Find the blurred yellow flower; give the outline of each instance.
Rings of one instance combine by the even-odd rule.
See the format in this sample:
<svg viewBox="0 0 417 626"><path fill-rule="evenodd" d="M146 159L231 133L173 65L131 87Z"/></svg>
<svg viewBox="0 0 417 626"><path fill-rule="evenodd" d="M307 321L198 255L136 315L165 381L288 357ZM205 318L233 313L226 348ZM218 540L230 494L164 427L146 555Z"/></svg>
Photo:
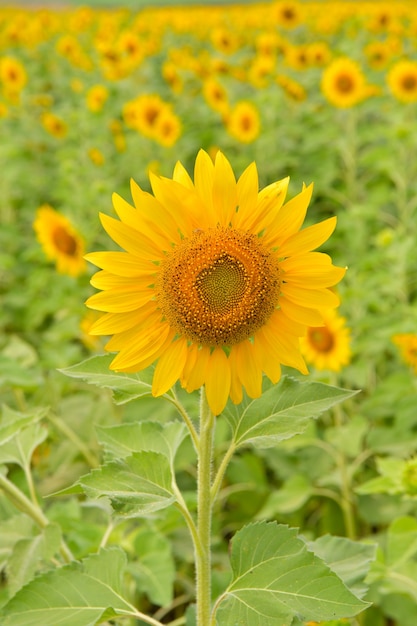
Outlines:
<svg viewBox="0 0 417 626"><path fill-rule="evenodd" d="M241 101L236 104L229 112L226 117L226 128L229 134L242 143L250 143L258 137L260 130L260 118L258 110L251 102L245 101Z"/></svg>
<svg viewBox="0 0 417 626"><path fill-rule="evenodd" d="M387 81L391 92L398 101L405 103L417 102L417 62L415 61L403 59L394 64L389 71L387 77Z"/></svg>
<svg viewBox="0 0 417 626"><path fill-rule="evenodd" d="M93 112L97 112L101 111L109 95L108 89L103 85L98 84L91 87L88 91L86 97L87 106L89 110Z"/></svg>
<svg viewBox="0 0 417 626"><path fill-rule="evenodd" d="M84 241L72 225L70 220L53 209L50 205L45 204L38 208L33 226L38 240L42 246L44 252L48 258L54 261L58 272L75 277L86 271L86 263L84 259Z"/></svg>
<svg viewBox="0 0 417 626"><path fill-rule="evenodd" d="M349 364L351 358L350 337L350 329L345 326L346 320L331 309L322 312L324 326L311 326L307 328L307 333L300 341L301 351L307 363L312 365L318 370L328 370L337 372L341 370L343 366Z"/></svg>
<svg viewBox="0 0 417 626"><path fill-rule="evenodd" d="M60 117L55 114L51 112L44 112L41 117L42 124L45 130L51 135L55 137L60 139L64 138L67 134L68 128L66 123Z"/></svg>
<svg viewBox="0 0 417 626"><path fill-rule="evenodd" d="M393 336L392 339L393 343L398 347L402 358L405 363L411 367L413 371L417 374L417 334L411 333L400 333Z"/></svg>
<svg viewBox="0 0 417 626"><path fill-rule="evenodd" d="M19 92L23 89L27 82L27 74L23 65L19 60L8 56L0 57L0 82L5 90L9 92Z"/></svg>
<svg viewBox="0 0 417 626"><path fill-rule="evenodd" d="M321 88L324 95L330 103L339 108L348 108L357 104L366 97L366 82L364 74L357 63L348 57L340 57L331 62L323 71L321 83Z"/></svg>
<svg viewBox="0 0 417 626"><path fill-rule="evenodd" d="M321 309L337 307L340 300L329 287L341 281L346 269L333 266L328 255L311 251L326 241L336 227L335 217L301 230L312 193L312 184L284 205L289 178L273 183L259 192L257 167L253 162L236 181L231 165L219 150L214 160L202 149L196 158L193 181L180 162L175 165L173 180L150 173L153 196L132 182L133 207L115 193L112 200L119 220L102 213L101 221L109 236L125 251L93 252L85 257L100 268L90 282L101 291L88 298L87 307L106 313L90 329L92 335L113 335L105 349L118 353L112 361L111 369L128 372L140 371L156 361L152 391L156 397L165 393L178 381L189 393L205 384L208 402L214 415L221 413L228 399L240 404L244 387L250 397L259 397L262 390L262 371L275 383L281 376L281 363L308 373L299 349L299 337L305 333L306 327L322 323Z"/></svg>

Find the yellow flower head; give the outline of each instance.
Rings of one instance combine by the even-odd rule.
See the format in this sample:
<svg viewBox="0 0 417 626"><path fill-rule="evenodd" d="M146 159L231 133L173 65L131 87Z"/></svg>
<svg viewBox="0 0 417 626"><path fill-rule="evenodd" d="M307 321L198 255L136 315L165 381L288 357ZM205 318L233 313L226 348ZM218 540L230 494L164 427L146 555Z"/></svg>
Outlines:
<svg viewBox="0 0 417 626"><path fill-rule="evenodd" d="M0 58L0 81L6 90L12 92L21 92L27 81L27 73L22 63L18 60L14 58L5 56L7 57Z"/></svg>
<svg viewBox="0 0 417 626"><path fill-rule="evenodd" d="M48 133L56 138L61 139L65 137L68 129L66 124L62 118L51 112L44 112L41 118L42 124L44 128Z"/></svg>
<svg viewBox="0 0 417 626"><path fill-rule="evenodd" d="M108 89L103 85L98 84L90 88L87 94L86 99L88 109L93 112L97 112L101 111L109 95Z"/></svg>
<svg viewBox="0 0 417 626"><path fill-rule="evenodd" d="M75 277L86 271L86 264L83 257L84 253L84 244L83 240L66 217L57 212L50 205L42 205L37 211L35 220L33 226L38 239L47 257L55 261L58 272Z"/></svg>
<svg viewBox="0 0 417 626"><path fill-rule="evenodd" d="M226 126L228 133L242 143L250 143L258 137L260 130L260 119L258 110L252 103L245 101L241 101L234 106L226 116Z"/></svg>
<svg viewBox="0 0 417 626"><path fill-rule="evenodd" d="M170 147L174 145L180 136L182 131L181 121L175 113L167 106L158 116L154 128L154 139L160 144L166 147Z"/></svg>
<svg viewBox="0 0 417 626"><path fill-rule="evenodd" d="M392 66L387 76L388 85L395 98L401 102L405 103L409 103L417 101L417 62L409 60L401 60Z"/></svg>
<svg viewBox="0 0 417 626"><path fill-rule="evenodd" d="M358 64L349 58L345 57L341 57L332 61L323 72L321 84L321 88L324 95L330 103L337 107L344 108L352 107L362 100L367 94L365 77Z"/></svg>
<svg viewBox="0 0 417 626"><path fill-rule="evenodd" d="M417 375L417 334L409 333L400 333L393 336L392 340L395 345L399 348L401 356L404 362L412 368Z"/></svg>
<svg viewBox="0 0 417 626"><path fill-rule="evenodd" d="M339 299L329 288L341 280L346 269L333 266L328 255L312 251L328 239L335 227L335 217L301 230L312 192L312 184L284 204L289 179L278 181L259 191L256 164L250 164L237 181L229 162L219 150L214 160L202 149L196 157L193 181L180 162L176 164L172 180L149 173L153 195L143 190L132 180L131 189L134 207L115 194L114 207L119 219L102 214L101 221L108 234L124 251L93 252L85 257L101 269L92 278L92 285L101 291L88 298L87 306L105 313L89 332L98 335L113 335L105 349L117 353L110 369L127 372L139 371L156 362L152 392L156 397L165 393L179 380L188 393L205 385L208 402L214 414L221 413L229 397L237 404L242 400L242 386L251 398L261 395L263 371L274 383L280 379L282 363L307 374L307 369L300 352L299 341L307 327L323 323L320 309L338 307Z"/></svg>
<svg viewBox="0 0 417 626"><path fill-rule="evenodd" d="M301 351L307 363L311 364L318 370L328 370L338 372L341 368L349 363L351 358L350 339L350 329L345 326L345 318L339 316L332 308L322 312L324 325L320 326L311 326L307 328L307 333L301 340Z"/></svg>

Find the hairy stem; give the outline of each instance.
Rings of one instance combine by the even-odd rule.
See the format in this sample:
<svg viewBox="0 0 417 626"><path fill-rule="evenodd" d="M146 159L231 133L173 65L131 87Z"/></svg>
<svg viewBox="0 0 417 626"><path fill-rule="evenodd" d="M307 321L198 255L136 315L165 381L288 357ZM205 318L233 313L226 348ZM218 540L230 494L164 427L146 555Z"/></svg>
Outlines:
<svg viewBox="0 0 417 626"><path fill-rule="evenodd" d="M197 626L209 626L211 605L211 524L212 510L211 487L211 473L214 425L214 417L208 405L204 388L201 391L200 414L200 435L197 480L197 504L198 508L197 519L197 529L199 540L199 545L195 545L196 567L196 592L197 614Z"/></svg>

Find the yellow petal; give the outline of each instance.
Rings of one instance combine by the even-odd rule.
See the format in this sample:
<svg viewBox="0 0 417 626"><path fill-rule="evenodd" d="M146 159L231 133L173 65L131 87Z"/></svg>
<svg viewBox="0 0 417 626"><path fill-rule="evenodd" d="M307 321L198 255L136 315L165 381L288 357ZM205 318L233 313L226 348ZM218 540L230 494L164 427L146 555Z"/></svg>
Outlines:
<svg viewBox="0 0 417 626"><path fill-rule="evenodd" d="M306 213L311 199L313 188L312 183L300 193L285 204L283 205L276 218L273 222L269 224L265 237L265 244L273 248L280 246L282 242L286 240L291 236L299 231L305 219Z"/></svg>
<svg viewBox="0 0 417 626"><path fill-rule="evenodd" d="M240 229L247 228L247 222L252 219L254 214L255 214L258 200L258 189L259 185L257 168L255 163L251 163L245 170L237 181L237 198L238 210L232 219L232 223L235 228Z"/></svg>
<svg viewBox="0 0 417 626"><path fill-rule="evenodd" d="M183 370L187 359L188 350L186 338L180 338L172 343L160 357L156 366L153 379L152 392L153 396L159 396L167 392L181 376Z"/></svg>
<svg viewBox="0 0 417 626"><path fill-rule="evenodd" d="M151 194L142 190L131 178L131 192L134 203L143 220L145 220L151 230L157 229L170 241L176 242L179 238L178 225L172 214Z"/></svg>
<svg viewBox="0 0 417 626"><path fill-rule="evenodd" d="M276 220L284 203L289 183L289 176L279 181L275 182L261 190L258 195L258 201L255 216L256 214L256 220L250 225L250 230L254 230L256 227L256 232L260 233ZM247 224L245 228L249 228L249 224Z"/></svg>
<svg viewBox="0 0 417 626"><path fill-rule="evenodd" d="M116 313L107 313L103 315L95 322L92 325L88 332L92 335L111 335L128 330L141 323L145 319L153 319L151 317L155 310L155 306L151 303L141 308L140 311L136 310L130 312Z"/></svg>
<svg viewBox="0 0 417 626"><path fill-rule="evenodd" d="M184 236L189 236L195 228L199 226L199 216L205 212L195 191L183 186L176 181L166 178L157 176L151 172L150 177L153 193L158 200L172 216L176 223L177 228L177 232L181 232Z"/></svg>
<svg viewBox="0 0 417 626"><path fill-rule="evenodd" d="M195 360L193 366L189 367L188 361L187 364L188 368L186 372L184 370L184 388L190 393L193 391L202 387L205 381L210 358L210 349L206 346L199 349L195 346L197 349L195 355Z"/></svg>
<svg viewBox="0 0 417 626"><path fill-rule="evenodd" d="M334 308L340 305L340 301L337 295L333 292L327 289L307 289L288 283L283 283L281 287L282 294L291 301L301 306L315 308L315 309L326 308Z"/></svg>
<svg viewBox="0 0 417 626"><path fill-rule="evenodd" d="M138 288L143 289L153 282L153 278L155 274L155 265L153 272L149 272L140 277L127 277L119 276L105 270L98 271L92 277L90 281L91 285L98 289L107 290L122 287L128 287L133 285L136 289Z"/></svg>
<svg viewBox="0 0 417 626"><path fill-rule="evenodd" d="M93 252L85 255L85 259L98 267L111 272L119 276L133 277L142 275L150 272L152 269L155 270L155 265L147 259L143 259L125 252L119 252Z"/></svg>
<svg viewBox="0 0 417 626"><path fill-rule="evenodd" d="M119 370L135 366L142 361L157 352L159 347L165 342L167 338L172 332L170 328L167 324L163 324L161 322L132 333L133 341L127 344L124 341L124 345L129 347L123 347L114 359L112 363L112 369ZM112 338L117 339L117 335Z"/></svg>
<svg viewBox="0 0 417 626"><path fill-rule="evenodd" d="M333 232L336 226L337 218L333 217L308 227L296 233L288 238L279 248L279 255L283 257L288 257L292 255L303 254L315 249L325 242Z"/></svg>
<svg viewBox="0 0 417 626"><path fill-rule="evenodd" d="M323 319L319 311L296 304L284 297L279 300L280 307L288 318L306 326L323 326Z"/></svg>
<svg viewBox="0 0 417 626"><path fill-rule="evenodd" d="M173 179L185 187L189 189L194 189L194 185L191 178L181 162L177 161L174 168L173 175Z"/></svg>
<svg viewBox="0 0 417 626"><path fill-rule="evenodd" d="M154 220L150 223L142 219L140 213L128 203L120 196L118 194L114 193L112 197L115 210L121 221L125 224L148 238L162 250L168 250L170 247L172 239L161 232L159 228L159 225L164 223L162 215L158 220L158 215L155 213Z"/></svg>
<svg viewBox="0 0 417 626"><path fill-rule="evenodd" d="M211 410L214 415L219 415L223 410L226 404L230 392L231 382L231 375L230 366L226 355L222 348L217 347L211 355L207 371L205 385L207 400Z"/></svg>
<svg viewBox="0 0 417 626"><path fill-rule="evenodd" d="M104 229L112 239L126 251L143 259L148 259L159 260L163 258L163 251L155 245L153 241L144 236L140 232L109 216L101 213L100 218Z"/></svg>
<svg viewBox="0 0 417 626"><path fill-rule="evenodd" d="M137 285L133 285L130 287L124 287L101 292L93 295L85 302L86 306L93 309L105 312L113 312L117 313L133 311L140 308L154 297L154 291L151 289L139 289Z"/></svg>
<svg viewBox="0 0 417 626"><path fill-rule="evenodd" d="M227 226L231 223L232 219L236 212L237 203L236 180L230 163L219 150L216 155L215 162L213 186L213 202L214 208L219 224L223 226Z"/></svg>
<svg viewBox="0 0 417 626"><path fill-rule="evenodd" d="M263 339L264 343L264 348L269 352L274 355L277 361L284 365L295 368L305 375L309 372L301 355L298 338L282 333L278 324L269 323L264 326L256 333L255 338Z"/></svg>
<svg viewBox="0 0 417 626"><path fill-rule="evenodd" d="M256 333L254 340L253 348L258 360L262 365L262 369L271 381L275 384L281 379L281 365L274 352L270 350L268 345L262 333Z"/></svg>
<svg viewBox="0 0 417 626"><path fill-rule="evenodd" d="M252 398L260 397L262 390L262 369L258 361L256 351L253 350L253 346L250 341L246 340L232 347L231 353L234 351L239 379L245 388L248 395Z"/></svg>
<svg viewBox="0 0 417 626"><path fill-rule="evenodd" d="M114 359L109 367L121 372L138 372L148 367L158 359L160 355L164 353L166 349L168 349L175 335L175 331L170 331L165 339L162 343L157 343L151 346L146 353L142 352L140 356L129 366L124 367L120 366L116 368L113 367Z"/></svg>
<svg viewBox="0 0 417 626"><path fill-rule="evenodd" d="M207 208L208 214L212 224L215 225L215 213L213 207L213 192L214 170L214 165L209 155L205 151L200 150L197 155L194 170L194 182L197 193Z"/></svg>

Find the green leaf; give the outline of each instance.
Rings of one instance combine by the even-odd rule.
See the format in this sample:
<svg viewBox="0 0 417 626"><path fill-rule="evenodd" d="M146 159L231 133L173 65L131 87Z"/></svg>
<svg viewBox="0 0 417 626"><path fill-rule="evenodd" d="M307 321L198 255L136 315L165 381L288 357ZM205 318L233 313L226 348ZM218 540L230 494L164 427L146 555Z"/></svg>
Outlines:
<svg viewBox="0 0 417 626"><path fill-rule="evenodd" d="M314 541L308 543L308 549L313 552L327 564L356 596L363 597L369 588L364 582L371 565L375 558L376 548L376 544L363 544L344 537L338 537L326 535Z"/></svg>
<svg viewBox="0 0 417 626"><path fill-rule="evenodd" d="M22 428L10 439L6 442L0 444L0 463L15 463L19 465L23 468L29 465L32 455L37 446L45 440L48 434L47 429L40 424L36 423Z"/></svg>
<svg viewBox="0 0 417 626"><path fill-rule="evenodd" d="M147 451L151 451L161 453L169 459L172 466L177 450L189 433L185 424L181 422L172 422L164 424L157 422L143 421L145 422L128 423L114 426L97 428L99 442L110 455L117 458L122 458L130 455L134 452Z"/></svg>
<svg viewBox="0 0 417 626"><path fill-rule="evenodd" d="M134 545L135 552L138 556L138 560L129 565L129 571L134 577L137 582L139 591L146 593L153 604L160 606L165 606L171 604L173 597L173 586L175 578L175 566L172 554L170 541L161 533L152 528L142 527L135 538Z"/></svg>
<svg viewBox="0 0 417 626"><path fill-rule="evenodd" d="M0 521L0 570L3 570L12 552L13 546L20 540L25 538L33 532L34 523L28 516L22 513L19 513L6 520Z"/></svg>
<svg viewBox="0 0 417 626"><path fill-rule="evenodd" d="M19 540L15 545L11 556L7 565L7 575L9 590L11 595L15 594L21 587L33 578L41 560L48 562L59 549L61 542L61 532L59 526L55 524L49 524L36 536Z"/></svg>
<svg viewBox="0 0 417 626"><path fill-rule="evenodd" d="M297 531L275 523L260 522L246 526L236 534L232 542L231 559L233 579L224 594L217 612L217 622L223 626L277 626L289 626L296 616L306 620L320 621L342 617L352 617L369 605L357 598L331 570L324 562L307 549L305 542L297 536Z"/></svg>
<svg viewBox="0 0 417 626"><path fill-rule="evenodd" d="M226 407L225 416L232 429L235 443L237 447L251 443L264 448L275 446L279 442L304 432L310 419L316 417L336 404L356 394L356 391L351 391L315 382L301 382L289 377L283 377L279 384L271 387L259 398L248 402L244 405L234 408Z"/></svg>
<svg viewBox="0 0 417 626"><path fill-rule="evenodd" d="M270 519L279 514L287 514L299 510L304 505L314 492L314 488L302 474L295 474L289 478L287 482L278 490L271 492L261 509L256 515L257 519Z"/></svg>
<svg viewBox="0 0 417 626"><path fill-rule="evenodd" d="M69 377L80 379L101 388L107 388L113 390L113 398L117 404L122 404L141 397L151 396L152 380L153 373L149 368L138 374L115 373L109 369L110 364L114 357L111 355L97 355L89 358L75 365L57 370Z"/></svg>
<svg viewBox="0 0 417 626"><path fill-rule="evenodd" d="M176 500L172 490L172 474L168 459L161 454L150 451L143 451L132 455L124 459L116 460L106 464L79 479L76 484L82 487L86 494L93 498L108 497L115 512L120 516L127 517L144 516L169 506Z"/></svg>
<svg viewBox="0 0 417 626"><path fill-rule="evenodd" d="M126 555L118 548L108 548L95 555L90 556L81 563L74 563L35 578L12 598L4 608L1 622L3 626L58 626L93 626L119 614L134 613L135 609L121 595L122 576L126 566Z"/></svg>
<svg viewBox="0 0 417 626"><path fill-rule="evenodd" d="M45 416L47 409L45 408L41 408L33 409L31 412L23 413L16 411L4 405L2 408L2 414L0 422L0 445L9 441L24 428L35 423Z"/></svg>
<svg viewBox="0 0 417 626"><path fill-rule="evenodd" d="M43 380L40 372L35 370L35 371L21 364L14 358L8 357L2 354L0 361L0 385L8 385L25 388L37 387L43 383Z"/></svg>

